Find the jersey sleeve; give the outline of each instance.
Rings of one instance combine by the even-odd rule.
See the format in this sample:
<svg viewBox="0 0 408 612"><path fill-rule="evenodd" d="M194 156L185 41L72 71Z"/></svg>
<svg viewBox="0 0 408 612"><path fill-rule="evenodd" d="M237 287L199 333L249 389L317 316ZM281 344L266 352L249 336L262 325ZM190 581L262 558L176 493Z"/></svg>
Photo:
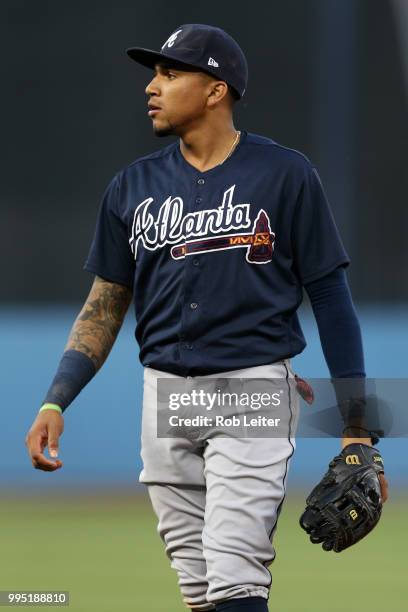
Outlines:
<svg viewBox="0 0 408 612"><path fill-rule="evenodd" d="M306 170L296 205L293 222L292 237L295 270L300 280L303 285L324 276L340 266L346 267L351 261L343 245L337 228L318 173L314 167L310 166Z"/></svg>
<svg viewBox="0 0 408 612"><path fill-rule="evenodd" d="M126 224L121 217L118 210L119 190L119 180L116 174L106 189L103 195L98 214L94 236L85 264L84 269L111 282L116 282L132 288L133 284L135 262L130 249L127 228Z"/></svg>

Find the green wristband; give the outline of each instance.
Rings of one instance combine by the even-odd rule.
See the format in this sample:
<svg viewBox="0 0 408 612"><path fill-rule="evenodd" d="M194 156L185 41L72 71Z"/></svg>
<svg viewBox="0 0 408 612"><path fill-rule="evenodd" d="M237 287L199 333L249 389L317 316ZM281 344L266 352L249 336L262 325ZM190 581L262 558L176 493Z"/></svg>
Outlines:
<svg viewBox="0 0 408 612"><path fill-rule="evenodd" d="M62 409L58 405L51 403L46 403L40 408L39 412L41 412L48 409L55 410L62 414Z"/></svg>

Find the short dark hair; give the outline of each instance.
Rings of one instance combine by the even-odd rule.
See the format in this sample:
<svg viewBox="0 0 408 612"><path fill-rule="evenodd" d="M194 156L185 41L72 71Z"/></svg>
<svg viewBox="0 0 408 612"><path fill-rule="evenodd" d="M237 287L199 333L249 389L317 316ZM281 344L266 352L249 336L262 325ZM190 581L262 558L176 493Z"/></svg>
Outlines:
<svg viewBox="0 0 408 612"><path fill-rule="evenodd" d="M240 97L237 91L233 87L228 84L228 88L230 95L232 99L233 104L235 104L240 98Z"/></svg>

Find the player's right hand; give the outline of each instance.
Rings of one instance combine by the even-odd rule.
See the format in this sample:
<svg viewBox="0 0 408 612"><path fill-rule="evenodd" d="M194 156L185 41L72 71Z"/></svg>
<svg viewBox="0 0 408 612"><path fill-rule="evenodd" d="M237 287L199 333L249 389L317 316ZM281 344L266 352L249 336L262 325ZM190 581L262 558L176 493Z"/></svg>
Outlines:
<svg viewBox="0 0 408 612"><path fill-rule="evenodd" d="M62 434L64 429L64 421L63 417L58 411L51 410L45 410L39 413L33 423L26 437L25 442L29 454L34 468L46 471L54 471L62 467L62 462L56 458L58 456L59 438ZM47 446L51 457L56 457L52 460L47 458L44 454L44 450Z"/></svg>

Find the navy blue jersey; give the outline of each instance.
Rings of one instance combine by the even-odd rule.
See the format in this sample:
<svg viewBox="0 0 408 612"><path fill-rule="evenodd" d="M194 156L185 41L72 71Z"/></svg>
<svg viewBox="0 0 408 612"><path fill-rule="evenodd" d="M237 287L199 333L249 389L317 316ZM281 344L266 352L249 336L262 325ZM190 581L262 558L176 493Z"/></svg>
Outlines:
<svg viewBox="0 0 408 612"><path fill-rule="evenodd" d="M140 359L143 365L183 376L203 375L266 364L296 355L304 349L305 342L296 313L302 299L302 286L327 274L339 266L349 263L316 170L303 154L282 146L267 138L243 131L238 146L224 163L204 172L199 171L184 159L178 141L150 155L138 159L116 175L106 189L99 211L95 234L84 269L108 280L126 285L133 289L137 325L135 335L140 347Z"/></svg>

